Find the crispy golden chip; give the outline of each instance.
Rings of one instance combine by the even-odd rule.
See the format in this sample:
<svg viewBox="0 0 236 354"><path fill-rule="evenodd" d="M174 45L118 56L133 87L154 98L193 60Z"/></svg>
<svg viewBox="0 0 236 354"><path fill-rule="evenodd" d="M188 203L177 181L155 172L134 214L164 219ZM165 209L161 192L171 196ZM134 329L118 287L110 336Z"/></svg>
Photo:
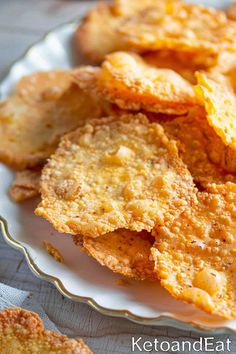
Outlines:
<svg viewBox="0 0 236 354"><path fill-rule="evenodd" d="M137 231L147 230L151 231L157 218L162 216L166 212L180 212L182 208L186 207L187 201L192 198L194 188L192 179L187 169L178 156L178 152L175 142L168 139L164 133L162 127L156 123L149 123L143 114L107 118L91 121L87 125L64 137L57 151L43 171L41 187L42 201L36 210L36 214L49 220L59 232L63 232L91 237L96 237L121 228Z"/></svg>
<svg viewBox="0 0 236 354"><path fill-rule="evenodd" d="M178 117L172 120L161 121L166 133L167 133L170 138L175 139L179 142L178 146L181 157L191 173L194 180L198 187L204 188L209 184L214 183L218 184L228 182L226 181L236 182L236 174L230 174L219 166L212 162L213 158L210 153L209 148L210 143L215 147L218 142L218 138L211 127L207 123L205 116L200 110L193 110L188 116ZM220 151L217 148L216 151Z"/></svg>
<svg viewBox="0 0 236 354"><path fill-rule="evenodd" d="M210 159L214 164L218 165L217 167L218 169L222 168L229 173L233 174L235 177L236 171L236 151L230 147L224 144L219 136L217 136L215 132L211 130L209 132L207 150L208 155Z"/></svg>
<svg viewBox="0 0 236 354"><path fill-rule="evenodd" d="M125 52L117 52L107 56L103 64L101 69L88 67L79 69L74 73L77 78L79 86L86 91L114 103L121 108L135 111L144 110L154 112L181 114L185 113L197 103L192 85L171 69L159 69L154 66L148 64L137 54Z"/></svg>
<svg viewBox="0 0 236 354"><path fill-rule="evenodd" d="M142 56L147 63L154 66L158 68L165 68L173 70L179 74L186 80L195 85L196 81L195 72L201 70L205 66L201 65L194 64L193 59L192 60L193 55L189 53L181 53L171 50L163 50L161 51L157 51L145 53Z"/></svg>
<svg viewBox="0 0 236 354"><path fill-rule="evenodd" d="M122 40L121 36L118 34L117 29L120 26L122 19L121 17L117 16L113 13L113 6L108 4L102 3L92 9L85 18L82 23L78 28L75 34L75 40L79 50L89 59L93 62L98 63L103 60L105 55L112 52L120 49L124 49L125 45Z"/></svg>
<svg viewBox="0 0 236 354"><path fill-rule="evenodd" d="M18 86L16 93L4 101L0 102L0 161L6 163L12 167L18 169L23 169L37 165L45 161L56 148L61 135L84 124L87 117L91 115L96 118L100 115L100 109L94 101L79 89L78 85L76 85L70 72L58 72L40 73L34 74L21 80Z"/></svg>
<svg viewBox="0 0 236 354"><path fill-rule="evenodd" d="M135 14L144 9L153 5L159 7L163 7L168 0L154 1L156 0L131 0L127 1L123 0L117 0L112 4L100 3L91 10L84 19L82 23L78 28L75 34L75 43L78 48L78 51L83 54L91 61L95 63L100 63L107 54L120 50L126 50L130 47L118 31L122 26L125 19L131 15Z"/></svg>
<svg viewBox="0 0 236 354"><path fill-rule="evenodd" d="M191 208L187 209L174 221L157 226L155 231L156 235L156 242L152 250L152 255L155 262L155 268L161 280L161 284L175 297L193 304L210 313L218 315L228 319L236 317L236 269L235 264L236 242L236 211L235 207L236 193L236 184L228 182L224 185L212 185L208 193L199 193L198 198L198 203Z"/></svg>
<svg viewBox="0 0 236 354"><path fill-rule="evenodd" d="M42 319L35 313L19 308L10 308L0 312L0 353L3 354L9 353L10 354L20 354L33 353L48 354L52 353L65 354L63 353L72 354L92 354L91 350L86 346L82 339L71 339L64 335L44 329Z"/></svg>
<svg viewBox="0 0 236 354"><path fill-rule="evenodd" d="M219 164L226 170L232 172L236 172L236 129L236 98L233 92L225 83L224 77L222 82L217 82L205 74L200 72L196 74L198 84L195 88L196 94L205 106L208 122L220 139L216 140L210 141L209 147L210 155L214 162Z"/></svg>
<svg viewBox="0 0 236 354"><path fill-rule="evenodd" d="M28 169L16 172L16 177L11 186L9 191L11 196L16 202L20 202L34 197L39 195L40 185L40 180L42 167L40 166L33 169Z"/></svg>
<svg viewBox="0 0 236 354"><path fill-rule="evenodd" d="M154 238L148 233L144 231L139 233L132 231L122 229L107 234L97 238L85 237L82 238L82 244L83 248L87 253L98 261L102 265L107 267L116 273L119 273L127 277L138 279L158 280L155 272L154 274L154 262L149 260L150 254L150 250L154 242ZM81 244L81 240L78 240L77 236L74 237L74 242Z"/></svg>
<svg viewBox="0 0 236 354"><path fill-rule="evenodd" d="M228 18L235 21L236 19L236 3L232 3L226 10L226 14Z"/></svg>
<svg viewBox="0 0 236 354"><path fill-rule="evenodd" d="M236 44L236 24L232 21L228 20L224 12L219 10L204 7L198 4L186 4L179 2L164 2L164 6L148 8L129 18L125 22L119 30L124 37L124 40L129 42L133 48L142 52L149 50L153 51L158 50L169 49L181 52L185 52L194 54L193 59L195 63L210 67L222 63L221 55L229 61L226 65L231 65L235 62Z"/></svg>
<svg viewBox="0 0 236 354"><path fill-rule="evenodd" d="M73 80L69 71L61 71L37 72L31 75L26 76L21 79L16 86L16 92L22 97L26 100L29 100L29 102L53 100L57 100L69 90L72 84Z"/></svg>
<svg viewBox="0 0 236 354"><path fill-rule="evenodd" d="M125 16L129 16L137 13L147 8L153 7L162 8L167 4L174 1L176 2L180 0L141 0L143 1L137 0L115 0L114 3L114 11L117 15L125 17Z"/></svg>

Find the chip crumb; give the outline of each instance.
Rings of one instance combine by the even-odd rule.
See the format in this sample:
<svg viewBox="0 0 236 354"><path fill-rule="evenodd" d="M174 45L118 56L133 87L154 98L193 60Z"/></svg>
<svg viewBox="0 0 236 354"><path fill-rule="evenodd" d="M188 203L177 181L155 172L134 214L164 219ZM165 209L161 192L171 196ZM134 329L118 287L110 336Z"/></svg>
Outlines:
<svg viewBox="0 0 236 354"><path fill-rule="evenodd" d="M50 256L51 255L57 262L62 263L64 263L64 259L60 252L59 251L59 250L54 247L50 242L44 241L43 240L43 245L46 250Z"/></svg>

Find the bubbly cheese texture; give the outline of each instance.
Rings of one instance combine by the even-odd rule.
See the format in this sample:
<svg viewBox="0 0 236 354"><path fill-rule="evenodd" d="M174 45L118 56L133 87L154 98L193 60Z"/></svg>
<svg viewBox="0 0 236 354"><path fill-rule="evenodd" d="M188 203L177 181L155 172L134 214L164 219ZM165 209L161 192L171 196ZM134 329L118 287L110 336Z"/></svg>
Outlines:
<svg viewBox="0 0 236 354"><path fill-rule="evenodd" d="M57 151L52 157L43 172L41 185L42 201L36 210L36 214L44 217L50 221L58 231L92 237L96 237L121 228L126 228L137 232L144 230L151 231L157 218L169 211L174 213L182 210L193 196L194 186L191 176L179 156L175 142L168 139L160 125L156 123L149 123L146 117L142 114L119 116L90 121L87 125L64 137Z"/></svg>
<svg viewBox="0 0 236 354"><path fill-rule="evenodd" d="M160 6L145 9L137 14L129 17L120 28L120 32L126 41L128 41L133 48L141 52L168 49L195 54L193 59L196 63L200 63L210 67L218 64L224 57L230 59L226 65L233 65L233 60L235 63L236 37L236 24L232 21L228 20L224 12L211 8L207 8L198 4L185 4L184 2L167 1L160 2Z"/></svg>
<svg viewBox="0 0 236 354"><path fill-rule="evenodd" d="M118 273L126 277L137 279L142 279L157 280L156 272L154 272L154 263L150 259L150 250L153 244L154 240L150 233L144 231L139 233L123 229L120 229L97 238L83 237L81 242L76 235L74 238L75 243L82 243L83 248L90 256L94 258L102 265L107 267L116 273Z"/></svg>
<svg viewBox="0 0 236 354"><path fill-rule="evenodd" d="M42 319L35 313L19 308L11 308L0 312L0 353L3 354L7 353L12 354L50 354L54 353L61 354L92 354L91 350L89 349L81 339L71 339L64 335L44 329Z"/></svg>
<svg viewBox="0 0 236 354"><path fill-rule="evenodd" d="M236 209L235 205L236 195L236 184L230 182L220 185L211 185L208 193L204 192L199 192L198 197L198 202L190 208L185 210L179 217L174 220L170 220L163 224L159 224L155 229L156 241L152 250L152 256L155 261L155 268L163 286L174 296L179 299L189 302L210 313L221 316L227 319L231 319L236 317L236 265L235 261L236 247Z"/></svg>
<svg viewBox="0 0 236 354"><path fill-rule="evenodd" d="M78 69L75 73L79 86L88 93L97 96L115 104L122 109L128 109L134 111L144 110L150 112L159 112L172 114L184 114L192 107L198 104L192 85L172 69L159 68L146 62L137 54L125 52L117 52L107 56L100 69L88 67Z"/></svg>
<svg viewBox="0 0 236 354"><path fill-rule="evenodd" d="M82 92L76 84L70 71L55 71L36 73L24 78L18 83L15 93L5 100L0 102L0 161L5 163L16 169L24 169L28 167L32 167L42 163L53 153L58 144L60 136L84 124L87 116L92 114L96 119L100 114L100 108L92 99Z"/></svg>
<svg viewBox="0 0 236 354"><path fill-rule="evenodd" d="M221 184L228 181L232 182L236 182L236 175L228 172L225 166L228 160L230 160L230 165L232 166L233 159L225 159L225 149L224 152L224 166L220 167L217 163L215 156L218 156L222 145L220 140L212 128L208 123L205 116L205 113L198 110L194 110L186 116L175 118L171 120L167 120L162 122L165 131L172 139L176 139L178 143L178 147L181 157L191 173L195 183L202 188L207 188L207 186L213 183Z"/></svg>

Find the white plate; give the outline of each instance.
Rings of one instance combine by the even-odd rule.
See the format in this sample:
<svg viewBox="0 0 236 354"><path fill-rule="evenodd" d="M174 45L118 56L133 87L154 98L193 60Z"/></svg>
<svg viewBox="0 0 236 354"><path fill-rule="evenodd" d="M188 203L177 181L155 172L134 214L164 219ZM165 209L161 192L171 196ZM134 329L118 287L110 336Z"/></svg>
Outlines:
<svg viewBox="0 0 236 354"><path fill-rule="evenodd" d="M37 201L29 201L19 205L11 201L7 192L13 177L12 171L0 164L0 223L4 237L9 244L21 250L25 255L31 269L36 275L55 284L60 292L72 300L86 302L103 314L114 316L125 317L136 322L149 325L170 326L188 330L199 329L221 333L227 330L236 330L236 321L223 321L216 317L208 315L190 305L175 300L157 283L130 281L127 286L119 286L115 283L121 277L99 265L96 261L81 253L71 240L70 236L58 234L47 221L34 215L33 211ZM60 27L53 31L28 50L24 57L15 63L0 86L1 97L6 97L11 91L17 81L24 75L35 71L59 68L69 68L75 64L71 43L72 37L77 23L70 23ZM44 239L49 241L62 252L66 262L60 265L46 252L42 245Z"/></svg>

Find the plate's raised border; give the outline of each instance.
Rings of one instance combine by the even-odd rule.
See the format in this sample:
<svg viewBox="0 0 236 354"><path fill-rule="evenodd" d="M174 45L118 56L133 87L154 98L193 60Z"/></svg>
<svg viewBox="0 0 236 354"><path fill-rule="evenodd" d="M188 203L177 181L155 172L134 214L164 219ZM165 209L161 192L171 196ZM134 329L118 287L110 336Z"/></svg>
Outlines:
<svg viewBox="0 0 236 354"><path fill-rule="evenodd" d="M144 317L136 315L127 310L116 310L103 307L98 304L93 298L76 295L73 294L66 289L60 279L51 275L41 271L37 265L35 264L28 251L23 245L15 240L8 230L7 220L0 215L0 228L4 238L7 243L14 248L19 250L23 253L32 272L38 277L49 282L53 283L61 294L73 301L84 303L89 305L100 313L104 315L115 317L126 318L138 324L173 327L179 329L188 331L192 330L199 333L216 335L221 334L225 334L230 332L235 334L236 331L229 327L223 327L211 329L210 327L196 324L191 321L185 322L179 320L169 315L164 315L156 317ZM32 48L44 41L51 33L67 25L70 26L78 24L81 19L76 20L78 21L72 21L56 27L52 30L46 33L43 37L28 48L21 57L14 61L9 68L5 76L0 83L0 93L1 91L1 87L3 83L11 73L14 66L16 64L26 56Z"/></svg>

